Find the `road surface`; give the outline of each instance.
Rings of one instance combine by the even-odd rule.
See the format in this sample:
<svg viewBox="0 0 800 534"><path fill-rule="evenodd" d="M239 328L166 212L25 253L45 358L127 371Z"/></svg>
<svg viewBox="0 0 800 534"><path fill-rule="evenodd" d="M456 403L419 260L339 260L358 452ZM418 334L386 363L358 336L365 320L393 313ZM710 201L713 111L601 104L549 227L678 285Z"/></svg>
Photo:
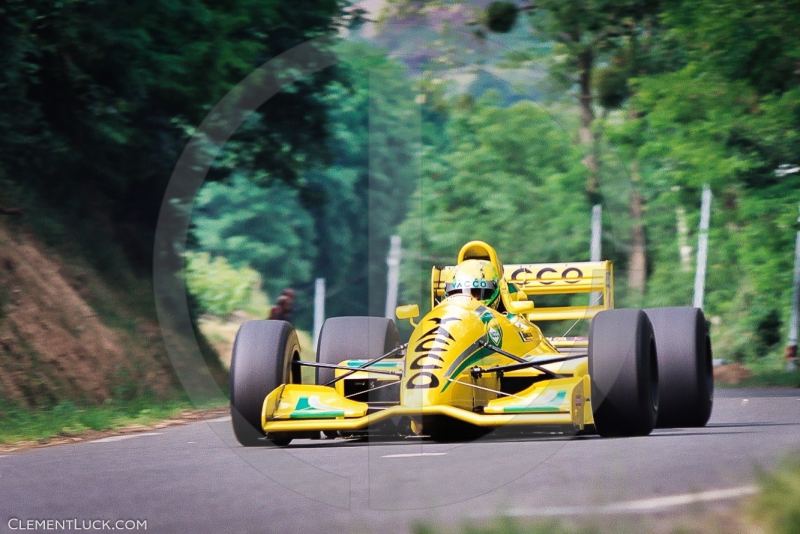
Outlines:
<svg viewBox="0 0 800 534"><path fill-rule="evenodd" d="M420 520L435 524L484 521L502 514L524 517L594 514L678 513L685 507L728 506L753 492L758 469L773 467L783 456L800 451L800 390L776 390L717 390L712 420L707 428L658 430L649 437L619 439L547 436L523 439L497 435L469 444L440 444L415 440L377 442L302 440L287 448L241 448L235 443L228 418L74 444L0 455L0 532L21 525L8 520L49 519L146 519L148 532L403 532Z"/></svg>

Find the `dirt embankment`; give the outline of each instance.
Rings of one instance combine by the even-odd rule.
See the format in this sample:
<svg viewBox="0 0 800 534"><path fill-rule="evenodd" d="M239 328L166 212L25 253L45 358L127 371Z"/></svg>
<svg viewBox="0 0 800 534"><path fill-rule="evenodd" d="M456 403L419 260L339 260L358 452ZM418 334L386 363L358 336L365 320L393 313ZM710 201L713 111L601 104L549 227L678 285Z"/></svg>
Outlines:
<svg viewBox="0 0 800 534"><path fill-rule="evenodd" d="M67 263L28 233L7 227L0 219L0 399L31 406L49 405L62 400L97 403L113 398L133 397L146 391L159 395L170 391L174 384L173 374L163 350L157 325L152 319L139 317L126 309L124 292L131 290L112 286L79 261Z"/></svg>

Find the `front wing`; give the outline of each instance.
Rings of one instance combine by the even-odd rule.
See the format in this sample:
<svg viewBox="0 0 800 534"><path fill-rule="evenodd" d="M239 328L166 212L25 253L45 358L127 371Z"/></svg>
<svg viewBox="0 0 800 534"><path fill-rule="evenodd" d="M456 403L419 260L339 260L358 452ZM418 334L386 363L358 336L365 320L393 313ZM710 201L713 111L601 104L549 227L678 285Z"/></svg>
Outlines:
<svg viewBox="0 0 800 534"><path fill-rule="evenodd" d="M266 396L262 409L262 427L265 432L340 431L353 431L366 429L375 424L386 419L435 415L446 416L480 427L523 426L563 426L581 430L587 425L593 424L590 394L590 377L583 375L536 382L525 390L489 401L482 409L472 411L449 405L429 405L415 406L399 404L381 409L371 408L368 403L355 401L344 397L334 387L297 384L281 385Z"/></svg>

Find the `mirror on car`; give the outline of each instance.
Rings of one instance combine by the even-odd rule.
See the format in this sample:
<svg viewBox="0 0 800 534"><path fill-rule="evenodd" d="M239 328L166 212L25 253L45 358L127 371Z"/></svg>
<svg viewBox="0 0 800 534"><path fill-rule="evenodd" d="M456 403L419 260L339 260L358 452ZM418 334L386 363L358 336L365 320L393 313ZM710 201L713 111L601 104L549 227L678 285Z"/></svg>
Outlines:
<svg viewBox="0 0 800 534"><path fill-rule="evenodd" d="M534 302L529 300L525 300L521 301L513 301L508 304L508 311L515 314L524 314L532 312L534 309Z"/></svg>
<svg viewBox="0 0 800 534"><path fill-rule="evenodd" d="M416 304L410 304L396 307L396 314L399 319L411 319L416 318L419 314L419 306Z"/></svg>

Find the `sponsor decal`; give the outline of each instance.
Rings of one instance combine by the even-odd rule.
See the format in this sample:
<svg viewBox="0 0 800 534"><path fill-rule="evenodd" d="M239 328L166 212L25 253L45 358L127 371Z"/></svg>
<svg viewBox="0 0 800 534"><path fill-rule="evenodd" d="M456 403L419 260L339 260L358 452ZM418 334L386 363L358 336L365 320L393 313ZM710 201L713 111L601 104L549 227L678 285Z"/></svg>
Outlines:
<svg viewBox="0 0 800 534"><path fill-rule="evenodd" d="M344 410L335 406L329 406L322 403L317 396L311 396L309 397L300 397L293 411L290 415L290 418L328 418L343 417L345 414Z"/></svg>
<svg viewBox="0 0 800 534"><path fill-rule="evenodd" d="M499 325L490 323L487 331L487 335L489 342L495 346L500 347L502 344L502 331Z"/></svg>
<svg viewBox="0 0 800 534"><path fill-rule="evenodd" d="M458 320L458 318L450 317L439 318L435 317L429 319L428 324L433 326L418 338L410 354L411 362L408 369L413 372L404 385L409 389L437 388L441 382L433 371L442 369L445 360L441 355L455 340L446 327L447 323Z"/></svg>
<svg viewBox="0 0 800 534"><path fill-rule="evenodd" d="M464 279L460 280L454 280L450 285L450 289L494 289L495 285L492 281L491 285L488 280L482 279Z"/></svg>
<svg viewBox="0 0 800 534"><path fill-rule="evenodd" d="M560 390L544 398L544 395L538 396L525 405L517 405L505 406L502 410L506 413L524 413L555 412L559 411L561 405L565 399L567 392L564 390Z"/></svg>
<svg viewBox="0 0 800 534"><path fill-rule="evenodd" d="M560 273L555 269L551 267L542 267L535 275L535 280L543 285L549 285L559 281L563 281L570 284L577 283L583 278L583 274L582 270L576 267L567 267ZM526 267L520 267L511 274L511 281L518 281L521 274L525 273L530 274L534 273ZM557 276L552 276L550 273L553 273Z"/></svg>
<svg viewBox="0 0 800 534"><path fill-rule="evenodd" d="M523 342L529 342L533 340L534 338L533 334L529 331L525 330L518 330L518 333L520 337Z"/></svg>

